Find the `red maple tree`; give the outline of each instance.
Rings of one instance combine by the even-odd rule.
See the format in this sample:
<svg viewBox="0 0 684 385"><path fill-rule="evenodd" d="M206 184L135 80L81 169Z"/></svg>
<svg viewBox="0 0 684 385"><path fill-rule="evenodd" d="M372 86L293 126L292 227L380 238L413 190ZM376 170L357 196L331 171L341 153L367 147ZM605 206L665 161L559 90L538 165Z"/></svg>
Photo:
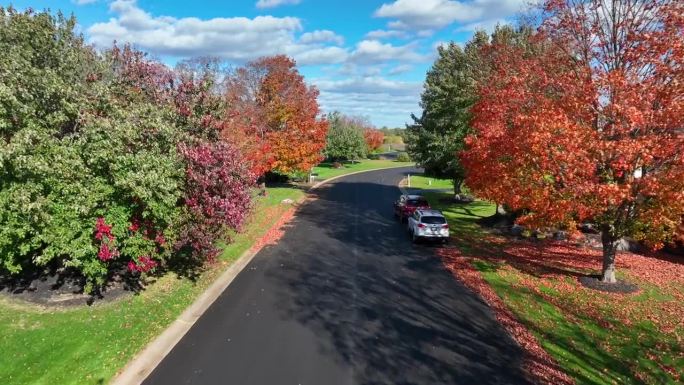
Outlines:
<svg viewBox="0 0 684 385"><path fill-rule="evenodd" d="M482 54L499 57L479 90L479 101L473 108L473 135L468 138L468 149L461 155L468 172L466 184L481 196L502 203L522 212L519 222L534 227L564 226L572 230L579 221L591 220L601 228L603 246L603 282L615 282L615 257L619 238L629 235L657 247L674 235L684 212L684 2L652 0L628 0L616 2L601 0L547 0L543 5L542 24L533 40L534 52L495 43Z"/></svg>
<svg viewBox="0 0 684 385"><path fill-rule="evenodd" d="M381 147L383 143L384 139L384 135L381 131L371 127L364 129L364 138L367 145L369 151L375 150Z"/></svg>
<svg viewBox="0 0 684 385"><path fill-rule="evenodd" d="M325 139L328 127L327 122L319 117L318 90L306 84L303 77L298 71L293 60L283 55L277 55L256 60L237 70L227 80L227 100L232 112L232 120L225 134L229 140L241 143L247 147L246 153L253 158L259 172L276 171L286 173L297 171L308 171L321 161L321 152L325 145Z"/></svg>

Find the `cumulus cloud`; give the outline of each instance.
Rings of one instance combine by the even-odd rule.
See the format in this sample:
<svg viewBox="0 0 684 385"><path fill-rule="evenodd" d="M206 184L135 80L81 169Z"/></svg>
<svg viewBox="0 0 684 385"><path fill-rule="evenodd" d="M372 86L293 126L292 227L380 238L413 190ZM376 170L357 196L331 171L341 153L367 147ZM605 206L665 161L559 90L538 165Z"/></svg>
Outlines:
<svg viewBox="0 0 684 385"><path fill-rule="evenodd" d="M366 36L367 39L376 40L392 38L398 38L402 39L408 37L408 33L404 31L394 30L374 30L367 33Z"/></svg>
<svg viewBox="0 0 684 385"><path fill-rule="evenodd" d="M130 43L156 55L177 57L200 56L214 56L237 62L242 62L266 55L285 54L292 56L301 64L327 64L344 62L348 56L347 49L325 45L326 41L341 44L341 37L330 31L316 31L302 34L298 40L296 35L302 31L301 21L294 17L258 16L254 18L239 17L202 19L192 17L178 18L163 16L154 16L140 8L135 0L115 0L110 5L110 11L115 15L108 21L92 25L87 31L91 42L100 47L109 47L113 41Z"/></svg>
<svg viewBox="0 0 684 385"><path fill-rule="evenodd" d="M277 7L283 5L294 5L300 3L300 0L260 0L256 3L256 7L260 9L272 8Z"/></svg>
<svg viewBox="0 0 684 385"><path fill-rule="evenodd" d="M410 71L414 68L410 65L406 64L402 64L394 67L388 71L388 74L393 76L405 73Z"/></svg>
<svg viewBox="0 0 684 385"><path fill-rule="evenodd" d="M383 43L377 40L363 40L356 44L355 49L350 56L349 60L359 64L371 64L391 61L412 62L417 62L428 61L429 57L418 52L416 43L401 46L397 46L387 43Z"/></svg>
<svg viewBox="0 0 684 385"><path fill-rule="evenodd" d="M295 47L288 53L295 58L298 64L305 65L328 64L337 64L345 62L348 58L349 55L346 49L339 47L318 47L320 48L302 47L299 48Z"/></svg>
<svg viewBox="0 0 684 385"><path fill-rule="evenodd" d="M389 80L381 77L363 77L357 78L338 80L319 79L314 81L321 91L340 93L388 94L394 96L414 96L419 94L423 84L419 82L409 82Z"/></svg>
<svg viewBox="0 0 684 385"><path fill-rule="evenodd" d="M429 30L442 28L455 22L466 23L485 22L491 20L509 17L521 11L527 0L475 0L471 1L437 0L397 0L391 3L385 3L375 11L374 16L393 20L388 24L390 28L420 30L424 33Z"/></svg>
<svg viewBox="0 0 684 385"><path fill-rule="evenodd" d="M344 39L342 36L338 35L332 31L326 30L315 30L317 31L303 33L300 37L299 41L304 44L319 43L331 42L340 45L344 44Z"/></svg>
<svg viewBox="0 0 684 385"><path fill-rule="evenodd" d="M101 48L110 47L113 41L131 44L154 55L164 58L182 58L196 56L215 56L237 64L267 55L286 54L294 58L301 65L329 65L331 78L315 79L309 82L321 88L320 102L325 111L339 110L350 114L370 116L376 124L400 125L414 112L419 110L418 102L423 83L396 81L381 77L382 73L394 75L411 70L410 65L431 61L432 54L424 54L417 42L399 45L378 41L382 38L408 38L417 32L391 30L384 34L373 30L367 38L352 46L346 46L343 37L330 30L304 31L301 19L294 17L258 16L253 18L241 17L214 18L174 17L152 14L141 8L135 0L114 0L109 3L110 19L90 26L86 32L90 42ZM349 71L348 75L341 75L340 69Z"/></svg>
<svg viewBox="0 0 684 385"><path fill-rule="evenodd" d="M323 78L310 80L312 84L316 85L320 91L319 102L323 111L330 112L337 110L346 114L368 116L376 126L401 127L410 120L410 114L420 112L419 101L423 86L422 82L399 81L391 80L378 76L360 76L341 80Z"/></svg>
<svg viewBox="0 0 684 385"><path fill-rule="evenodd" d="M506 20L502 19L493 19L489 20L471 23L461 26L456 29L457 32L473 32L479 30L483 30L489 33L493 32L497 25L502 25L506 24Z"/></svg>

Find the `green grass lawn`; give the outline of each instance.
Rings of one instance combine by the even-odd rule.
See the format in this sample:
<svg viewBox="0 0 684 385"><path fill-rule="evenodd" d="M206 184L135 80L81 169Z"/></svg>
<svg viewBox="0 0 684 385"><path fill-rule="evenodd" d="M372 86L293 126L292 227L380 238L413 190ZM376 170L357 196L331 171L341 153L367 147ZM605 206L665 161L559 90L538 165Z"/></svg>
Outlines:
<svg viewBox="0 0 684 385"><path fill-rule="evenodd" d="M637 283L642 289L640 293L631 295L608 294L579 287L576 272L589 273L600 267L599 257L600 251L589 251L569 245L555 245L551 243L523 241L519 242L485 233L476 222L480 218L495 214L495 205L480 200L469 204L449 204L450 193L424 192L432 206L443 211L451 226L452 242L464 256L471 258L471 263L522 323L535 335L541 345L578 384L606 385L613 384L681 384L684 378L684 274L677 275L683 266L658 259L651 259L636 255L621 255L622 261L631 257L640 262L629 269L619 262L619 277ZM658 273L650 275L643 273L642 269ZM662 280L651 278L663 276Z"/></svg>
<svg viewBox="0 0 684 385"><path fill-rule="evenodd" d="M418 189L453 189L453 182L449 179L437 178L425 176L421 174L412 174L410 178L410 187Z"/></svg>
<svg viewBox="0 0 684 385"><path fill-rule="evenodd" d="M332 163L322 163L314 168L312 172L318 174L316 181L324 180L329 178L354 172L383 168L392 167L412 166L416 163L410 162L399 162L391 160L363 160L353 163L348 162L342 163L344 167L337 169L332 167Z"/></svg>
<svg viewBox="0 0 684 385"><path fill-rule="evenodd" d="M649 313L668 300L658 299L667 291L654 286L638 295L625 297L613 295L612 305L620 308L633 307L641 313L632 317L629 325L611 314L611 309L600 301L594 301L595 297L611 295L580 290L576 292L557 291L550 280L537 279L539 293L518 282L522 280L535 278L516 270L482 261L474 264L487 282L521 321L530 329L545 350L553 356L564 370L580 384L679 384L684 375L684 361L681 337L684 331L664 334L650 318ZM634 306L637 301L648 301L650 307Z"/></svg>
<svg viewBox="0 0 684 385"><path fill-rule="evenodd" d="M169 274L158 279L139 294L110 303L62 310L44 309L32 305L0 299L0 384L14 385L19 384L106 384L136 353L161 332L239 256L251 246L290 206L279 203L286 198L296 200L303 196L303 191L293 188L269 188L268 196L259 200L253 216L243 232L234 236L234 242L227 246L217 262L206 270L195 282Z"/></svg>

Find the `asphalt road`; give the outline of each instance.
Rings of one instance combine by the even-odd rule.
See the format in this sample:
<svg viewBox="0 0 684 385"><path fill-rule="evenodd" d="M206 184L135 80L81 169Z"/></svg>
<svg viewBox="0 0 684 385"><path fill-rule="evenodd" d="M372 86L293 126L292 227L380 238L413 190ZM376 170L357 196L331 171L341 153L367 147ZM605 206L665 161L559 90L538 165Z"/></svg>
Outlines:
<svg viewBox="0 0 684 385"><path fill-rule="evenodd" d="M520 365L520 350L494 319L488 308L446 271L429 246L412 246L403 226L393 219L391 205L398 195L397 183L410 168L369 172L346 177L317 190L318 199L303 206L278 244L262 250L199 320L147 379L145 384L326 385L349 384L525 384Z"/></svg>

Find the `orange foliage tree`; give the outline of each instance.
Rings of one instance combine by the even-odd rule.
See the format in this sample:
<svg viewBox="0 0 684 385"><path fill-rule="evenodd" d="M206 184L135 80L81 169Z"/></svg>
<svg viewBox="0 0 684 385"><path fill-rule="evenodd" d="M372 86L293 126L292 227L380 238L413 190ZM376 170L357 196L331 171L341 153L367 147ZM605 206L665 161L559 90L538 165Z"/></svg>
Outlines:
<svg viewBox="0 0 684 385"><path fill-rule="evenodd" d="M282 55L260 58L233 72L227 79L226 96L231 113L230 124L223 134L231 141L237 142L246 149L245 153L257 166L257 171L261 174L268 171L276 171L286 173L308 171L321 161L328 125L324 119L319 118L318 91L315 87L308 86L298 71L294 60Z"/></svg>
<svg viewBox="0 0 684 385"><path fill-rule="evenodd" d="M466 184L481 196L507 205L524 213L518 222L534 227L564 226L574 230L576 222L590 220L600 226L603 244L602 281L615 283L615 255L620 237L631 236L657 247L673 237L684 212L684 3L672 0L626 0L615 2L604 0L547 0L543 5L541 27L533 39L535 53L526 52L511 46L494 44L482 55L496 55L498 59L479 89L479 102L472 108L474 134L467 139L468 147L460 156L468 171Z"/></svg>
<svg viewBox="0 0 684 385"><path fill-rule="evenodd" d="M384 141L384 135L381 131L374 128L369 127L364 129L364 139L369 151L373 151L381 147Z"/></svg>

